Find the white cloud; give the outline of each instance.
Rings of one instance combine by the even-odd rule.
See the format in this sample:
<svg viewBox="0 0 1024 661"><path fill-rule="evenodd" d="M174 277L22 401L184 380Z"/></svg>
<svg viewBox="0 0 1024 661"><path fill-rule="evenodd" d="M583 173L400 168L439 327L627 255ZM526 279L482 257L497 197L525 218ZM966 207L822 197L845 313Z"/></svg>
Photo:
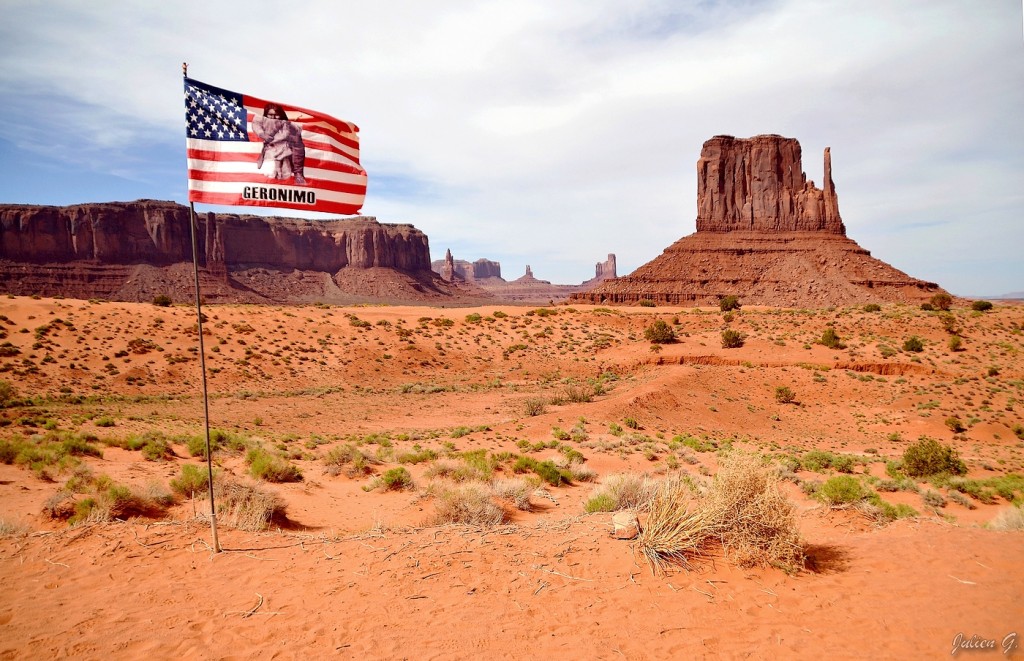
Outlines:
<svg viewBox="0 0 1024 661"><path fill-rule="evenodd" d="M565 0L418 2L313 2L299 7L268 2L186 2L172 3L7 2L5 27L0 27L0 94L34 99L61 98L81 104L81 116L54 115L42 102L18 118L37 140L48 122L59 120L92 153L124 154L137 141L180 143L180 60L187 59L196 78L237 91L323 110L359 123L371 186L365 210L386 222L411 222L429 234L435 255L457 246L459 259L500 258L512 278L529 262L538 276L558 282L581 282L608 252L618 253L620 273L638 267L695 227L695 164L703 141L715 134L781 133L801 140L808 177L820 182L822 149L831 145L836 184L849 234L865 247L911 273L965 293L1024 289L1024 267L1009 257L1024 240L1019 221L1024 177L1024 126L1016 119L1024 103L1021 16L1011 2L965 5L957 0L890 2L749 2ZM15 141L18 121L0 127L0 138ZM991 256L991 269L977 263L981 253Z"/></svg>

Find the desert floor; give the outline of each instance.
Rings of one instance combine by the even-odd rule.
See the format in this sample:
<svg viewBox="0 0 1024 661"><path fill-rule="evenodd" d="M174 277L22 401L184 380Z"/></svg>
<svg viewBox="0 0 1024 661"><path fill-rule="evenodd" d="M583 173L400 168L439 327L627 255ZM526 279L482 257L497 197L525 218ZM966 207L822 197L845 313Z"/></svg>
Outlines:
<svg viewBox="0 0 1024 661"><path fill-rule="evenodd" d="M207 499L181 485L184 466L202 467L203 405L195 310L182 307L7 296L0 305L0 658L317 658L678 658L940 658L961 642L968 659L1020 655L1024 626L1024 532L1013 529L1024 495L1024 306L1000 305L985 313L957 306L948 314L903 306L817 310L742 309L728 316L711 309L486 306L481 308L208 306L203 331L217 479L248 487L277 503L277 513L263 531L231 511L218 516L222 553L213 553ZM795 508L806 564L741 567L721 548L688 558L689 564L655 572L635 541L612 538L610 512L586 512L593 495L627 474L657 482L684 475L696 486L710 484L729 452L755 453L781 477L780 487ZM956 450L968 470L960 477L903 478L896 471L905 450L926 437ZM483 490L501 520L471 525L447 522L441 514L445 496L468 486ZM863 492L853 503L835 504L821 497L822 484L851 474ZM644 332L657 319L673 327L678 341L652 347ZM550 461L573 479L557 485L542 481L528 466ZM256 480L252 467L261 461L284 471L286 481ZM721 333L730 328L745 336L741 348L722 348ZM879 513L879 503L904 506L896 521ZM825 347L821 335L831 326L844 346ZM403 466L412 484L383 480ZM923 351L902 349L912 335L922 339Z"/></svg>

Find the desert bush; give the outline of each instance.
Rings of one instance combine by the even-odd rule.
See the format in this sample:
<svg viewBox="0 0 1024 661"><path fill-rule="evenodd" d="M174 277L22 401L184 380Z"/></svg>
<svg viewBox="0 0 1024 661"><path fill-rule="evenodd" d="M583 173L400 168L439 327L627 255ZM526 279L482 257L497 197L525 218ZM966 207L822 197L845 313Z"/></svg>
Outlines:
<svg viewBox="0 0 1024 661"><path fill-rule="evenodd" d="M863 486L855 477L848 475L838 475L830 478L824 482L818 492L818 497L829 506L851 504L861 500L866 496Z"/></svg>
<svg viewBox="0 0 1024 661"><path fill-rule="evenodd" d="M638 306L643 307L656 307L655 301L648 299L643 299L638 302Z"/></svg>
<svg viewBox="0 0 1024 661"><path fill-rule="evenodd" d="M919 337L915 335L905 340L902 346L903 350L909 352L918 353L924 351L924 341Z"/></svg>
<svg viewBox="0 0 1024 661"><path fill-rule="evenodd" d="M946 293L937 293L929 300L934 309L943 311L947 311L951 309L953 301L952 297Z"/></svg>
<svg viewBox="0 0 1024 661"><path fill-rule="evenodd" d="M500 478L493 481L491 485L491 491L495 497L511 502L517 510L529 512L533 509L530 496L536 489L536 482L521 478Z"/></svg>
<svg viewBox="0 0 1024 661"><path fill-rule="evenodd" d="M862 512L879 523L887 523L898 519L918 516L918 512L912 506L902 503L896 504L892 504L885 501L877 494L872 492L868 494L867 499L860 502L858 506Z"/></svg>
<svg viewBox="0 0 1024 661"><path fill-rule="evenodd" d="M374 471L373 466L380 463L376 458L363 452L352 444L344 444L331 449L323 459L325 466L325 473L334 476L343 472L349 477L356 477L370 474Z"/></svg>
<svg viewBox="0 0 1024 661"><path fill-rule="evenodd" d="M963 423L959 417L954 416L946 417L945 424L948 428L955 433L959 433L965 431L966 429Z"/></svg>
<svg viewBox="0 0 1024 661"><path fill-rule="evenodd" d="M546 402L543 398L533 397L522 401L522 410L525 415L532 417L541 415L545 412Z"/></svg>
<svg viewBox="0 0 1024 661"><path fill-rule="evenodd" d="M946 473L954 475L962 475L967 473L966 466L957 453L952 447L943 445L934 439L923 437L918 442L906 448L903 455L902 464L902 469L905 474L911 477L923 477Z"/></svg>
<svg viewBox="0 0 1024 661"><path fill-rule="evenodd" d="M820 340L821 344L831 349L841 349L846 348L846 344L842 343L840 337L833 327L828 327L824 331Z"/></svg>
<svg viewBox="0 0 1024 661"><path fill-rule="evenodd" d="M793 403L796 399L796 393L786 386L780 386L775 388L775 398L778 403Z"/></svg>
<svg viewBox="0 0 1024 661"><path fill-rule="evenodd" d="M603 484L594 490L585 504L586 512L615 511L623 509L634 509L643 511L648 508L658 489L657 483L645 476L633 474L614 474L604 479Z"/></svg>
<svg viewBox="0 0 1024 661"><path fill-rule="evenodd" d="M435 513L431 521L432 525L461 524L488 527L499 525L505 521L505 514L502 508L493 502L490 490L484 485L469 483L439 489L435 496Z"/></svg>
<svg viewBox="0 0 1024 661"><path fill-rule="evenodd" d="M870 303L863 306L863 312L879 312L881 309L881 305L874 303Z"/></svg>
<svg viewBox="0 0 1024 661"><path fill-rule="evenodd" d="M927 490L922 494L922 498L925 504L934 508L942 508L946 507L947 503L946 499L938 492L931 490Z"/></svg>
<svg viewBox="0 0 1024 661"><path fill-rule="evenodd" d="M645 339L654 344L662 344L674 342L676 338L675 332L672 327L663 320L658 319L645 329L644 334Z"/></svg>
<svg viewBox="0 0 1024 661"><path fill-rule="evenodd" d="M627 417L623 419L623 424L627 427L631 429L637 430L641 428L640 424L635 418L631 417Z"/></svg>
<svg viewBox="0 0 1024 661"><path fill-rule="evenodd" d="M993 304L986 300L977 300L972 302L971 309L975 311L981 312L985 312L990 310L993 308Z"/></svg>
<svg viewBox="0 0 1024 661"><path fill-rule="evenodd" d="M720 298L719 303L720 311L725 312L741 309L741 304L739 298L734 295L728 295Z"/></svg>
<svg viewBox="0 0 1024 661"><path fill-rule="evenodd" d="M534 473L544 481L553 486L558 486L563 483L571 483L571 474L566 470L560 469L552 460L539 461L531 457L521 456L517 458L512 468L513 472L518 474L530 472Z"/></svg>
<svg viewBox="0 0 1024 661"><path fill-rule="evenodd" d="M249 465L249 472L255 478L270 482L294 482L302 480L302 473L298 466L292 464L278 455L272 454L261 448L253 448L246 454L246 461Z"/></svg>
<svg viewBox="0 0 1024 661"><path fill-rule="evenodd" d="M573 403L588 403L593 400L594 390L592 386L585 385L577 383L567 383L563 390L563 396L565 401Z"/></svg>
<svg viewBox="0 0 1024 661"><path fill-rule="evenodd" d="M95 419L93 422L97 427L107 428L108 427L112 427L116 424L113 418L109 416L103 416Z"/></svg>
<svg viewBox="0 0 1024 661"><path fill-rule="evenodd" d="M1020 506L1014 506L1002 510L988 523L988 527L995 530L1007 531L1020 530L1024 530L1024 509Z"/></svg>
<svg viewBox="0 0 1024 661"><path fill-rule="evenodd" d="M209 479L209 472L207 468L191 464L184 464L178 477L170 480L170 486L172 491L184 497L192 497L196 494L201 494L208 491Z"/></svg>
<svg viewBox="0 0 1024 661"><path fill-rule="evenodd" d="M963 343L962 338L958 335L953 334L948 341L948 347L950 351L954 352L958 352L963 350Z"/></svg>
<svg viewBox="0 0 1024 661"><path fill-rule="evenodd" d="M159 294L153 297L152 303L153 305L163 307L167 307L171 305L173 301L168 295L164 294Z"/></svg>
<svg viewBox="0 0 1024 661"><path fill-rule="evenodd" d="M418 447L414 447L412 451L401 453L396 456L396 460L402 464L417 464L429 461L434 461L437 457L437 452L431 449L422 449Z"/></svg>
<svg viewBox="0 0 1024 661"><path fill-rule="evenodd" d="M9 382L5 380L0 380L0 409L6 408L18 400L18 393L16 388Z"/></svg>
<svg viewBox="0 0 1024 661"><path fill-rule="evenodd" d="M731 329L727 329L721 332L721 342L723 348L739 348L743 346L744 342L744 336L741 332Z"/></svg>
<svg viewBox="0 0 1024 661"><path fill-rule="evenodd" d="M403 466L399 466L385 471L382 475L377 477L368 485L363 489L369 491L379 487L389 491L399 491L409 489L413 487L413 482L412 477L408 470Z"/></svg>

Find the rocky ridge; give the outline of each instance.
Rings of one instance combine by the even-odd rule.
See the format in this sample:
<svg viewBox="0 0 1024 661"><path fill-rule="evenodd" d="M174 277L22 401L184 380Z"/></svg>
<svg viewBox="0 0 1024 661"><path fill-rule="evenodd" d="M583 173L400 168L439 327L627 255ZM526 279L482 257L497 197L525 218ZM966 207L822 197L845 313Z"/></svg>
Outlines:
<svg viewBox="0 0 1024 661"><path fill-rule="evenodd" d="M697 232L673 243L663 253L628 276L609 281L571 297L574 302L634 304L643 301L675 305L714 305L724 295L737 295L746 304L786 307L816 307L874 302L920 302L943 290L936 284L918 280L875 258L846 235L832 178L830 149L825 148L823 188L818 189L802 170L800 145L797 140L776 135L763 135L745 139L719 135L705 142L698 163Z"/></svg>
<svg viewBox="0 0 1024 661"><path fill-rule="evenodd" d="M219 302L354 302L378 298L415 301L451 298L459 293L430 270L428 237L409 224L383 224L368 216L320 221L207 212L196 214L198 260L204 297ZM141 200L134 202L84 204L65 207L16 205L0 205L0 287L12 294L32 294L133 301L146 301L161 293L184 303L194 295L189 208L172 202Z"/></svg>

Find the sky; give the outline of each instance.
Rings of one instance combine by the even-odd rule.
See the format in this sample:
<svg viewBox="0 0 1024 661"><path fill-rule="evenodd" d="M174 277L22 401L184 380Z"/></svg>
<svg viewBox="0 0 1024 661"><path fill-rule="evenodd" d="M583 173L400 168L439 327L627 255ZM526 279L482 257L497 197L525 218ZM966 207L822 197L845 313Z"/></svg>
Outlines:
<svg viewBox="0 0 1024 661"><path fill-rule="evenodd" d="M190 77L240 93L314 109L358 124L369 185L363 212L385 223L411 223L428 235L434 260L450 249L456 259L500 261L504 279L518 278L529 264L536 277L564 285L593 278L595 264L615 252L620 276L655 258L674 241L696 230L696 162L704 141L720 133L744 138L771 132L800 140L806 176L821 186L823 150L831 146L833 177L847 234L876 257L963 297L1024 292L1024 21L1018 0L473 0L316 0L312 2L0 0L0 202L57 205L151 198L187 203L181 63L188 62ZM196 209L297 217L298 211L200 206Z"/></svg>

